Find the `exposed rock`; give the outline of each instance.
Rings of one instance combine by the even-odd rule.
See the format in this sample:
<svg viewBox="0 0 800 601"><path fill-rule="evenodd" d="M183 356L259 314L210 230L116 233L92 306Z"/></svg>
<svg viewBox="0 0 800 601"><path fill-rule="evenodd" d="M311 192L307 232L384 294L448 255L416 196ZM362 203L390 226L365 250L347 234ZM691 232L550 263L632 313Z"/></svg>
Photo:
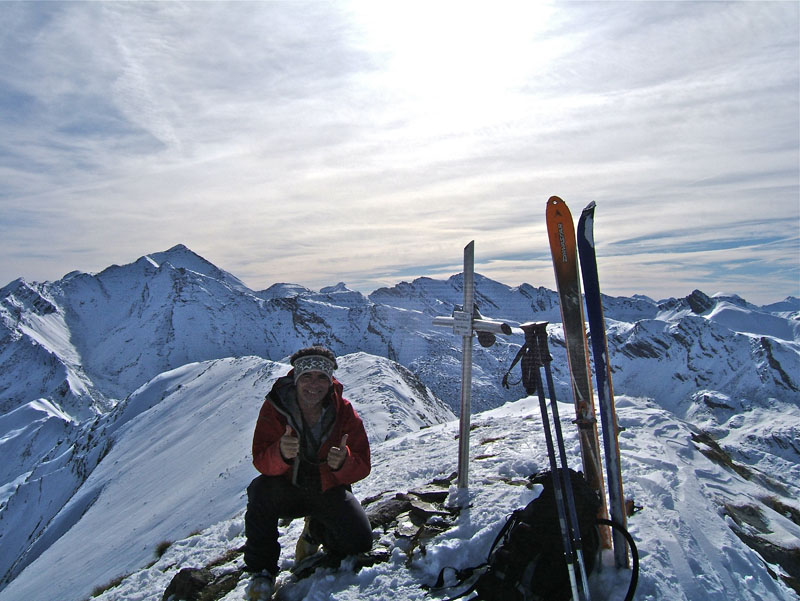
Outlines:
<svg viewBox="0 0 800 601"><path fill-rule="evenodd" d="M214 576L210 570L202 568L183 568L175 575L162 596L162 601L199 601L201 592L214 580Z"/></svg>

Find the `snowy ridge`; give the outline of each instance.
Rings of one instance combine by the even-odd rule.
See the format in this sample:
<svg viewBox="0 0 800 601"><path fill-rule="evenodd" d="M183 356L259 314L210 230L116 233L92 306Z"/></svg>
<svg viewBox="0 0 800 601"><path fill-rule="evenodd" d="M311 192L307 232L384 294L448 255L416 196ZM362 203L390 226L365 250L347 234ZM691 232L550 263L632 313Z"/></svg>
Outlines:
<svg viewBox="0 0 800 601"><path fill-rule="evenodd" d="M637 599L706 599L710 601L795 599L794 593L772 577L762 559L734 533L737 528L751 528L741 517L749 515L763 521L764 537L788 543L800 537L800 526L763 502L761 488L704 455L705 444L692 440L693 428L645 399L620 397L620 409L625 415L622 454L628 492L642 508L628 523L641 553L641 571ZM395 546L389 561L357 572L324 570L283 592L285 601L334 598L342 601L443 598L447 595L427 595L421 585L433 583L442 566L465 567L480 564L505 517L538 494L523 485L527 476L547 465L537 404L532 397L474 416L471 482L467 499L452 487L449 502L466 505L453 527L427 543L424 556L418 548L408 553L402 544ZM401 435L373 445L374 472L354 489L359 498L419 486L448 474L456 453L458 424L454 421ZM236 550L243 544L241 507L228 518L215 522L199 533L176 540L152 566L136 570L96 598L102 601L135 601L159 598L179 568L206 566L227 555L230 559L218 569L234 569L242 565ZM621 599L627 586L625 576L608 571L593 576L592 587L598 598ZM282 534L283 568L292 566L293 543L303 525L298 519ZM24 577L0 594L0 598L24 598L38 589L25 587ZM567 444L574 464L578 464L577 436L567 429ZM244 580L221 599L231 601L243 598ZM142 564L153 557L155 542L141 549ZM568 416L572 406L563 402L559 413ZM252 473L237 474L245 483ZM68 575L76 580L80 580L78 569ZM235 497L238 489L231 487L230 494ZM115 571L108 569L108 581Z"/></svg>
<svg viewBox="0 0 800 601"><path fill-rule="evenodd" d="M19 280L2 289L0 296L0 368L0 410L7 411L40 397L49 398L80 420L104 412L154 376L189 362L255 354L279 362L301 345L322 341L339 354L363 352L392 359L411 369L440 397L456 409L460 385L442 367L442 361L457 355L460 344L449 331L431 326L433 316L448 315L463 298L461 274L442 281L424 278L375 291L368 298L339 284L318 292L283 283L261 293L243 290L237 280L180 245L168 251L151 254L125 266L113 266L95 275L74 272L55 283L29 284ZM650 322L641 341L634 338L610 339L612 367L637 383L635 394L650 395L648 372L663 350L676 345L675 356L692 352L696 337L703 336L704 355L690 364L677 360L668 388L677 390L662 401L674 403L686 398L680 379L716 370L715 359L722 354L733 372L749 371L760 395L777 396L785 389L800 392L798 320L785 316L800 311L799 299L786 299L774 313L728 296L713 299L696 290L686 298L656 302L644 297L625 298L603 297L606 319L631 325ZM558 337L560 316L555 291L524 284L513 288L478 275L476 282L477 299L483 314L515 325L533 319L550 321ZM507 391L495 385L521 342L521 336L501 337L493 349L476 348L476 409L486 409L521 396L521 387ZM749 347L740 342L734 355L717 349L738 335L765 339ZM566 383L562 350L554 347L556 380ZM734 381L723 381L713 387L728 395L752 393L738 390ZM614 365L618 353L636 360L625 365ZM691 328L682 322L696 320Z"/></svg>
<svg viewBox="0 0 800 601"><path fill-rule="evenodd" d="M58 599L67 599L87 583L102 581L147 562L154 546L163 539L183 536L238 512L243 505L244 488L254 475L249 452L255 421L265 395L276 378L288 372L290 366L254 357L243 357L188 364L160 375L131 395L103 425L103 439L109 443L101 459L78 491L74 477L58 512L50 511L49 524L30 548L21 553L17 566L34 562L29 571L40 582L59 581ZM452 413L407 371L385 359L363 355L341 357L337 378L360 381L361 374L379 374L391 388L357 385L345 395L357 406L374 440L452 419ZM76 556L87 562L81 573L62 575L63 564ZM17 522L34 513L12 505L0 515ZM99 541L94 533L105 531L112 523L115 535ZM7 531L5 540L25 541L8 535L25 530L20 527ZM112 564L103 560L109 556L117 558Z"/></svg>
<svg viewBox="0 0 800 601"><path fill-rule="evenodd" d="M248 452L256 413L272 379L288 370L285 359L300 346L322 342L337 352L345 394L362 413L377 458L406 457L410 466L377 466L363 488L366 496L453 471L457 453L453 441L427 439L454 427L460 384L460 338L431 324L433 316L446 315L463 299L461 274L442 281L423 278L363 295L340 283L316 292L291 284L277 284L262 292L249 290L237 279L180 245L92 275L74 272L53 283L12 282L0 290L0 542L0 599L85 599L94 587L126 573L145 580L154 547L166 539L213 547L238 540L244 489L253 473ZM655 301L646 297L603 297L614 380L624 426L644 437L628 448L631 490L657 508L662 520L639 533L654 570L722 582L762 581L763 573L800 578L796 540L800 471L800 301L794 297L760 308L730 293L708 296L697 290L686 297ZM568 377L556 293L543 287L507 286L476 274L477 299L484 315L516 325L531 320L548 320L557 398L569 399ZM512 435L499 406L524 396L519 383L506 390L499 384L522 339L511 335L489 349L474 345L473 406L477 420L496 420L504 439ZM485 456L494 443L474 441L478 480L496 483L470 493L504 507L520 499L519 487L503 481L526 476L541 463L541 436L529 433L512 448L496 447L510 462ZM481 554L465 541L480 533L463 524L442 538L441 554L451 545L456 558ZM732 554L716 562L697 559L705 549L730 549ZM774 590L759 583L765 599L789 598L779 582ZM227 533L224 542L189 536L196 530ZM705 512L691 523L687 501L701 502ZM408 588L416 590L428 572L410 574ZM699 529L710 538L687 545L685 537ZM684 599L699 599L700 586L684 589ZM669 598L654 582L651 599ZM65 585L51 598L49 587L61 578ZM160 583L175 565L152 577ZM566 430L570 411L562 410ZM75 570L75 557L87 558ZM525 414L525 424L539 418Z"/></svg>
<svg viewBox="0 0 800 601"><path fill-rule="evenodd" d="M362 353L357 353L338 358L339 368L336 375L346 389L346 397L358 407L365 408L360 413L370 440L375 442L427 426L448 421L456 418L450 408L437 398L408 370L396 363Z"/></svg>

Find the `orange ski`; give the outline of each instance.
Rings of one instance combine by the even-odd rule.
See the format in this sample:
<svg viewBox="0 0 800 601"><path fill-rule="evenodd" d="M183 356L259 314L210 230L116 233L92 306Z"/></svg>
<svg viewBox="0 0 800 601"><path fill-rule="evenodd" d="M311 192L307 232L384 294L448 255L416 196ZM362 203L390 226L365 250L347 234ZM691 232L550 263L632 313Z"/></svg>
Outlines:
<svg viewBox="0 0 800 601"><path fill-rule="evenodd" d="M553 195L547 202L546 215L547 227L559 298L564 335L576 414L576 423L579 429L580 448L584 475L589 485L597 491L602 503L597 517L608 519L603 471L600 452L600 444L591 383L591 374L578 266L578 258L574 225L571 213L563 200ZM611 548L611 535L607 528L602 528L602 543L604 548Z"/></svg>

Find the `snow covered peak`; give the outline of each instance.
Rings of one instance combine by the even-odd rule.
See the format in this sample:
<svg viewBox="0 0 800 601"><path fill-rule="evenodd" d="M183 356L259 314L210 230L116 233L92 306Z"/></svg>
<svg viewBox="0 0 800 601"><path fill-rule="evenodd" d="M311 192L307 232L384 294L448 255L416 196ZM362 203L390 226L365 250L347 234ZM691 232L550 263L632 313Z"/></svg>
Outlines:
<svg viewBox="0 0 800 601"><path fill-rule="evenodd" d="M223 282L236 290L243 292L251 292L249 288L238 278L214 265L182 244L178 244L165 251L150 254L143 257L149 260L155 265L160 266L166 262L177 268L190 270Z"/></svg>
<svg viewBox="0 0 800 601"><path fill-rule="evenodd" d="M0 290L0 307L4 307L6 312L14 315L18 318L22 318L26 311L40 316L58 312L57 307L42 285L29 283L22 278L18 278L7 285Z"/></svg>
<svg viewBox="0 0 800 601"><path fill-rule="evenodd" d="M313 294L313 291L305 287L296 284L284 283L275 283L265 290L256 293L256 296L265 300L269 300L277 298L290 298L300 296Z"/></svg>
<svg viewBox="0 0 800 601"><path fill-rule="evenodd" d="M796 320L800 320L800 298L792 296L790 296L782 301L768 305L762 307L762 310L790 319Z"/></svg>
<svg viewBox="0 0 800 601"><path fill-rule="evenodd" d="M338 358L339 368L335 375L345 388L345 395L360 412L370 439L375 442L424 427L454 419L454 415L450 408L433 394L411 371L390 360L361 353L354 353Z"/></svg>
<svg viewBox="0 0 800 601"><path fill-rule="evenodd" d="M335 293L340 292L351 292L351 290L347 288L346 284L344 282L340 282L333 286L324 287L320 289L320 293L325 294Z"/></svg>

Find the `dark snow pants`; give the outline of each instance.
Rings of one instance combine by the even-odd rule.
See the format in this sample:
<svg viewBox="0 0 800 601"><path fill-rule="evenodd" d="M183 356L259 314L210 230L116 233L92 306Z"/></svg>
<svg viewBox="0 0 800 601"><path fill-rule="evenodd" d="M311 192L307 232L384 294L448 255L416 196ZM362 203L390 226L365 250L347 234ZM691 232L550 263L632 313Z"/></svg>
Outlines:
<svg viewBox="0 0 800 601"><path fill-rule="evenodd" d="M248 501L245 517L245 536L244 558L247 571L256 572L266 570L277 575L280 550L278 539L278 520L282 518L297 518L307 516L311 518L311 535L325 547L326 552L342 556L370 551L373 541L370 523L361 505L349 489L343 486L335 487L324 492L309 491L293 486L286 478L261 475L254 479L247 489Z"/></svg>

